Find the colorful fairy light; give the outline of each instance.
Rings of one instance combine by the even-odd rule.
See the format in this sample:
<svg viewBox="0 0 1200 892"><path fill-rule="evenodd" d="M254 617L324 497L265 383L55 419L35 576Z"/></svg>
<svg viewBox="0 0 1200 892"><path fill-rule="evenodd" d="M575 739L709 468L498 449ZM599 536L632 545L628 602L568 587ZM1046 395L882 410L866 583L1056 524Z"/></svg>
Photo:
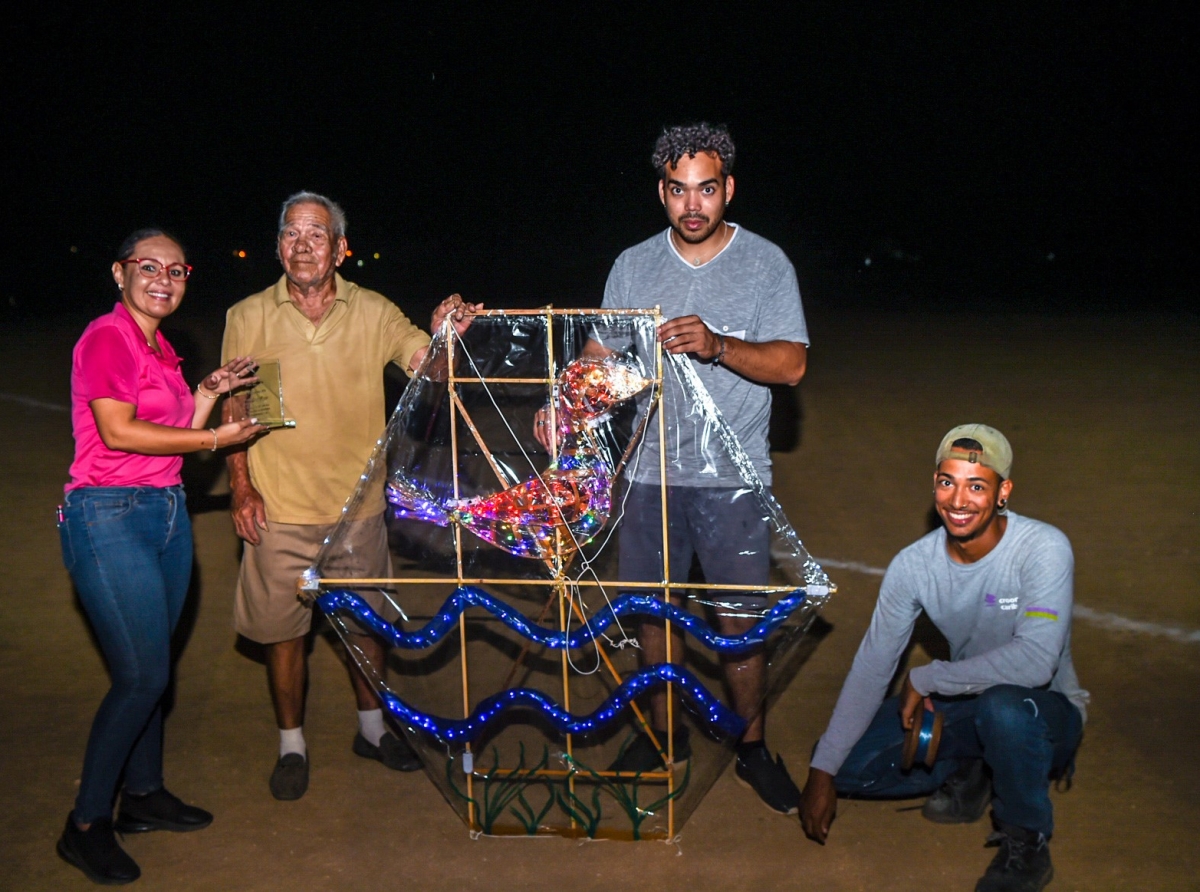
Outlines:
<svg viewBox="0 0 1200 892"><path fill-rule="evenodd" d="M418 520L444 526L455 523L487 542L517 556L543 560L562 558L589 542L607 523L611 507L612 469L593 446L579 446L564 450L544 474L495 494L463 500L439 500L398 471L387 484L386 495L396 518ZM618 403L635 395L651 383L629 365L612 359L596 360L579 359L569 364L555 382L561 438L576 438L608 414Z"/></svg>

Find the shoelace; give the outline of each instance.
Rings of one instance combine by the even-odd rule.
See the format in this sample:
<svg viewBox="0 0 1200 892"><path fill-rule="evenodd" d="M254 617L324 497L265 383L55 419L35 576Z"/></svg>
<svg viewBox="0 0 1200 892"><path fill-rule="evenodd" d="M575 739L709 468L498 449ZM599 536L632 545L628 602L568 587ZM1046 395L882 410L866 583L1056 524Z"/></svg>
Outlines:
<svg viewBox="0 0 1200 892"><path fill-rule="evenodd" d="M991 847L1006 846L1006 868L1019 868L1025 865L1027 854L1031 854L1041 849L1046 843L1045 838L1039 834L1037 842L1032 843L1017 839L1002 831L994 831L988 837L985 843L985 847Z"/></svg>

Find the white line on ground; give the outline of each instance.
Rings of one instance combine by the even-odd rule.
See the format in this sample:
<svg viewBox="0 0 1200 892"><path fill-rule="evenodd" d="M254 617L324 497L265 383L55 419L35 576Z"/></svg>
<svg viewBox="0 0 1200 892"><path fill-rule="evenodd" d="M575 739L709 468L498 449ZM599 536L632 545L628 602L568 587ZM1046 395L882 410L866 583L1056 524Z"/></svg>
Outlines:
<svg viewBox="0 0 1200 892"><path fill-rule="evenodd" d="M1181 643L1200 644L1200 630L1194 630L1147 621L1134 620L1112 613L1095 610L1077 603L1073 606L1073 617L1111 631L1133 632L1168 638ZM827 558L814 558L822 567L843 570L881 577L885 574L885 569L876 567L857 561L844 561ZM57 412L70 412L69 407L12 394L0 393L0 399L43 410Z"/></svg>
<svg viewBox="0 0 1200 892"><path fill-rule="evenodd" d="M1073 607L1073 617L1081 619L1105 629L1116 631L1127 631L1165 637L1183 643L1200 644L1200 630L1194 630L1147 621L1134 620L1112 613L1094 610L1078 603Z"/></svg>
<svg viewBox="0 0 1200 892"><path fill-rule="evenodd" d="M857 561L841 561L833 559L821 558L813 558L824 568L843 569L868 575L878 576L882 577L885 573L885 569L873 567Z"/></svg>
<svg viewBox="0 0 1200 892"><path fill-rule="evenodd" d="M56 412L70 412L69 407L12 394L0 393L0 400L5 400L18 403L26 406Z"/></svg>
<svg viewBox="0 0 1200 892"><path fill-rule="evenodd" d="M1168 638L1181 643L1192 644L1200 644L1200 630L1190 630L1185 628L1153 622L1130 619L1117 614L1096 610L1075 602L1072 613L1073 617L1110 631L1132 632ZM856 561L814 558L823 568L843 569L874 576L883 576L886 571L882 568L873 567Z"/></svg>

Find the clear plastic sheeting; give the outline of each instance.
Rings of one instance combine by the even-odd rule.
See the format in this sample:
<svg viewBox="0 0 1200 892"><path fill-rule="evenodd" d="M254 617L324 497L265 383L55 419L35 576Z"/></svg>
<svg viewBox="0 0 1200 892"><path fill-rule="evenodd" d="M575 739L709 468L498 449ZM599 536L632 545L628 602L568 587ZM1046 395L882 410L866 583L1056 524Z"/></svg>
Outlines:
<svg viewBox="0 0 1200 892"><path fill-rule="evenodd" d="M756 467L719 411L691 360L662 352L655 336L660 319L654 311L544 311L481 313L462 337L440 332L397 408L338 524L303 582L424 761L426 773L473 832L501 835L557 834L584 838L673 839L733 755L733 744L791 678L807 653L805 630L834 587L806 551ZM338 578L335 568L351 544L349 523L385 513L393 570L387 579ZM364 633L376 634L390 646L387 667L371 665L359 645ZM399 619L376 615L360 596L367 590L383 591Z"/></svg>

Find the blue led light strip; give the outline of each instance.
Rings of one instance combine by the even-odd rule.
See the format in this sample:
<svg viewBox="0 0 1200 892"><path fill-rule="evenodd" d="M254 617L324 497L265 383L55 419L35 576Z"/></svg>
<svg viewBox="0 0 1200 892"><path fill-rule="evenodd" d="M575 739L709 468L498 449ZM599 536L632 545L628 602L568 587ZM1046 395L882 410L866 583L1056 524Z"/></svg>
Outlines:
<svg viewBox="0 0 1200 892"><path fill-rule="evenodd" d="M468 742L478 737L491 722L508 708L527 707L537 709L562 734L582 735L594 732L618 717L634 698L656 685L669 682L679 686L690 698L700 719L723 734L737 739L744 730L747 722L721 703L686 669L666 662L642 669L630 677L591 714L580 717L564 710L546 694L529 688L510 689L487 698L466 719L448 719L420 712L386 689L380 697L391 713L403 724L427 732L443 743Z"/></svg>
<svg viewBox="0 0 1200 892"><path fill-rule="evenodd" d="M703 620L654 596L627 594L601 609L589 620L570 633L545 628L529 621L523 614L475 586L459 586L446 600L437 614L421 630L406 632L383 619L359 597L346 589L335 589L323 593L315 599L325 613L348 612L394 647L405 649L424 649L436 643L456 626L459 616L470 606L485 608L511 629L529 640L552 649L576 649L585 646L616 622L616 617L632 614L649 615L679 625L712 650L722 653L736 653L759 646L806 600L806 595L799 589L779 601L748 631L736 636L720 636Z"/></svg>

